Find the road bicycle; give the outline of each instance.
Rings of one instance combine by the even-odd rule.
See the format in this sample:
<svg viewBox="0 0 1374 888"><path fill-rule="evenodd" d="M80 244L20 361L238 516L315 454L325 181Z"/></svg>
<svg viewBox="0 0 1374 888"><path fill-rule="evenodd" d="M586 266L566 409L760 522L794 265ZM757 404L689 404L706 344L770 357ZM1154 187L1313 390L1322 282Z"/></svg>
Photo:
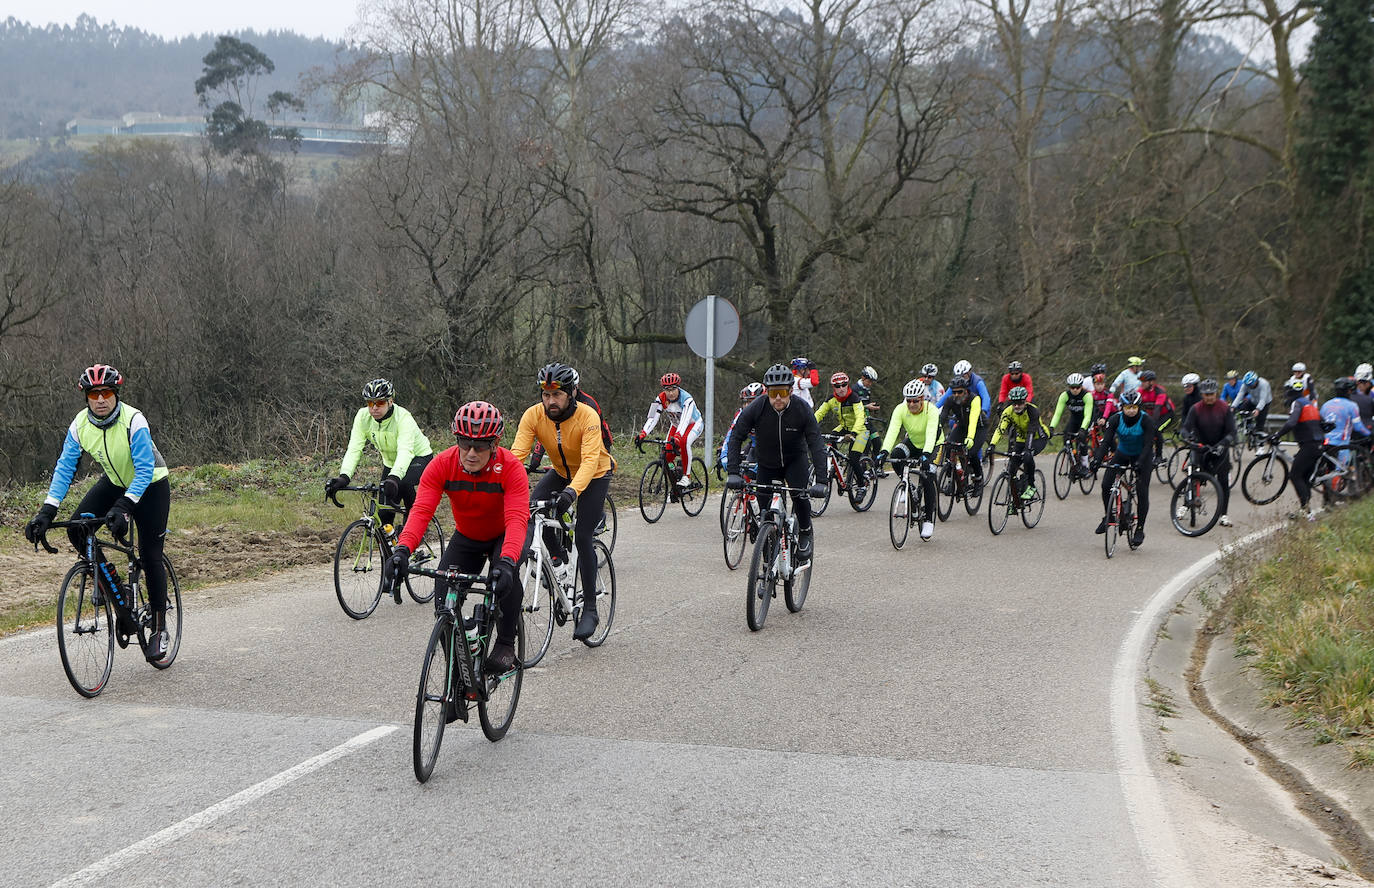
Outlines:
<svg viewBox="0 0 1374 888"><path fill-rule="evenodd" d="M799 564L796 551L799 533L796 518L790 507L790 495L806 493L779 483L761 484L754 482L744 486L761 502L767 500L770 505L761 514L749 570L746 594L746 621L750 630L757 632L763 628L771 601L776 597L778 584L782 582L787 609L794 613L802 610L809 588L814 558Z"/></svg>
<svg viewBox="0 0 1374 888"><path fill-rule="evenodd" d="M527 642L522 661L526 669L535 666L549 649L555 624L562 626L571 621L575 626L581 614L584 598L577 550L574 545L571 527L563 516L554 514L556 503L556 499L534 501L531 506L532 543L518 565L517 574L521 584L520 622ZM615 571L609 548L601 539L593 539L592 544L596 559L596 586L594 593L599 621L594 634L582 642L589 647L599 647L608 636L615 615L616 593ZM546 537L557 534L569 559L555 568Z"/></svg>
<svg viewBox="0 0 1374 888"><path fill-rule="evenodd" d="M694 517L702 512L709 490L709 482L706 465L700 457L693 457L690 464L690 480L686 486L678 485L683 475L676 459L669 459L669 439L646 439L636 441L636 448L643 454L643 443L659 445L660 451L656 458L646 466L640 480L638 498L641 514L648 523L656 523L662 516L669 501L679 502L687 515Z"/></svg>
<svg viewBox="0 0 1374 888"><path fill-rule="evenodd" d="M1202 468L1204 455L1220 455L1228 449L1226 444L1211 445L1191 443L1186 445L1191 451L1185 462L1184 469L1174 490L1170 506L1170 517L1175 529L1186 537L1197 537L1209 532L1220 518L1222 489L1216 477Z"/></svg>
<svg viewBox="0 0 1374 888"><path fill-rule="evenodd" d="M900 550L906 542L911 528L920 522L920 517L925 511L925 488L920 476L929 474L931 470L918 459L908 459L899 475L892 496L889 512L889 527L890 539L894 549Z"/></svg>
<svg viewBox="0 0 1374 888"><path fill-rule="evenodd" d="M851 433L823 433L821 437L825 444L826 459L832 484L827 485L824 495L813 499L813 516L823 515L829 505L833 491L837 489L847 497L852 508L858 512L867 511L876 499L879 473L871 457L862 455L858 461L861 478L857 479L846 453L839 450L839 444L846 440L853 441L855 436Z"/></svg>
<svg viewBox="0 0 1374 888"><path fill-rule="evenodd" d="M344 612L355 620L365 619L375 610L386 588L381 567L390 557L404 523L406 509L401 505L386 504L380 500L382 489L379 483L339 488L326 496L340 510L345 506L336 499L337 492L360 492L363 496L362 516L346 526L336 546L334 561L334 584L337 598ZM418 566L438 563L444 553L445 539L437 514L431 518L422 542L411 555L411 563ZM423 591L407 577L404 584L409 595L417 603L428 603L433 597L433 587ZM380 515L383 510L394 511L393 523L384 523ZM392 591L397 604L401 604L400 589L398 585Z"/></svg>
<svg viewBox="0 0 1374 888"><path fill-rule="evenodd" d="M1045 503L1045 478L1041 470L1035 469L1031 490L1026 491L1023 474L1019 467L1019 460L1024 454L1024 448L999 454L989 447L989 455L1006 457L1006 464L992 484L989 503L988 520L989 528L993 535L999 535L1004 530L1011 515L1018 513L1026 529L1034 528L1042 516Z"/></svg>
<svg viewBox="0 0 1374 888"><path fill-rule="evenodd" d="M968 455L964 446L944 442L937 449L937 461L941 464L936 476L937 514L941 521L946 521L951 515L955 501L962 501L966 511L970 516L977 514L982 504L983 484L972 477L968 469Z"/></svg>
<svg viewBox="0 0 1374 888"><path fill-rule="evenodd" d="M1138 524L1138 516L1135 510L1135 492L1137 481L1135 463L1125 465L1115 465L1119 470L1109 491L1107 503L1107 524L1104 540L1107 559L1112 558L1115 552L1119 536L1124 536L1130 549L1136 549L1135 534Z"/></svg>
<svg viewBox="0 0 1374 888"><path fill-rule="evenodd" d="M1096 474L1088 468L1087 464L1091 451L1087 437L1065 432L1063 436L1063 447L1056 456L1053 469L1055 496L1062 501L1068 497L1075 482L1084 495L1090 494L1096 483Z"/></svg>
<svg viewBox="0 0 1374 888"><path fill-rule="evenodd" d="M1266 505L1277 500L1287 486L1289 474L1291 470L1291 460L1276 441L1271 441L1267 449L1251 460L1244 470L1241 477L1241 489L1244 496L1248 501L1256 505Z"/></svg>
<svg viewBox="0 0 1374 888"><path fill-rule="evenodd" d="M160 671L171 666L178 654L182 636L183 610L179 584L170 561L164 553L163 564L167 582L167 606L164 623L170 639L163 657L155 659L148 658L153 616L143 589L144 565L137 553L136 526L131 524L128 541L101 539L96 534L106 521L86 512L69 520L52 522L48 529L78 529L81 539L77 560L66 573L58 594L56 623L59 653L65 674L75 690L87 699L97 696L105 687L111 674L115 645L125 649L134 638L147 661ZM127 581L121 581L115 563L106 556L107 549L127 557ZM44 534L36 544L55 555L59 550L49 544Z"/></svg>
<svg viewBox="0 0 1374 888"><path fill-rule="evenodd" d="M1323 444L1311 475L1311 488L1321 493L1325 505L1360 494L1374 486L1374 472L1366 449L1352 444L1350 457L1343 465L1340 454L1344 447ZM1283 452L1277 442L1273 442L1268 450L1252 460L1242 475L1241 488L1246 499L1257 505L1272 503L1284 492L1290 480L1291 458Z"/></svg>
<svg viewBox="0 0 1374 888"><path fill-rule="evenodd" d="M421 669L413 727L413 769L418 782L425 783L433 772L446 724L456 720L468 721L471 707L476 706L482 732L492 743L504 738L513 720L522 686L525 643L524 627L517 620L515 642L516 659L513 668L501 674L488 673L485 663L495 639L499 616L499 602L487 576L461 573L455 569L412 567L409 572L447 584L447 591L428 640Z"/></svg>
<svg viewBox="0 0 1374 888"><path fill-rule="evenodd" d="M608 490L604 499L602 517L593 532L594 537L602 540L606 545L609 551L613 552L618 534L618 517L612 495ZM575 528L579 500L574 500L573 505L567 514L567 525ZM531 476L543 474L552 470L547 465L527 470Z"/></svg>
<svg viewBox="0 0 1374 888"><path fill-rule="evenodd" d="M754 542L757 532L760 512L757 498L752 490L747 486L739 489L727 489L721 499L721 513L720 517L725 563L730 570L737 569L742 560L746 543ZM757 473L754 466L741 466L741 476L748 482L752 482Z"/></svg>

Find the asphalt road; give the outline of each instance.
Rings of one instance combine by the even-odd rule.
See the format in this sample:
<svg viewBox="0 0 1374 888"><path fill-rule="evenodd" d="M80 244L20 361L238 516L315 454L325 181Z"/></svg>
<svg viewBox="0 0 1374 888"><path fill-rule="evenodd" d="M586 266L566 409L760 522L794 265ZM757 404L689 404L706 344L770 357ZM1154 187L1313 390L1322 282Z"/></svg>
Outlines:
<svg viewBox="0 0 1374 888"><path fill-rule="evenodd" d="M511 734L492 745L474 725L450 728L432 781L421 787L411 773L411 719L430 606L384 604L366 621L354 622L339 611L328 569L305 570L191 598L180 658L167 672L155 672L130 651L117 651L115 673L101 698L83 701L66 684L51 630L1 642L0 827L6 837L0 861L5 885L359 885L443 879L482 884L868 885L992 886L1181 884L1167 818L1150 797L1151 770L1122 752L1141 745L1112 713L1137 709L1138 680L1112 689L1127 637L1160 587L1181 570L1277 514L1236 507L1237 528L1189 541L1167 525L1165 489L1157 484L1145 547L1107 560L1092 529L1101 511L1098 493L1050 502L1037 529L1012 523L999 538L959 508L930 541L892 550L887 533L888 480L870 514L856 514L838 499L817 523L815 574L805 609L794 616L777 601L762 632L748 632L744 618L745 570L730 572L722 560L715 501L696 519L673 510L651 527L622 502L616 560L619 602L611 639L594 651L571 641L571 625L557 630L549 657L527 677Z"/></svg>

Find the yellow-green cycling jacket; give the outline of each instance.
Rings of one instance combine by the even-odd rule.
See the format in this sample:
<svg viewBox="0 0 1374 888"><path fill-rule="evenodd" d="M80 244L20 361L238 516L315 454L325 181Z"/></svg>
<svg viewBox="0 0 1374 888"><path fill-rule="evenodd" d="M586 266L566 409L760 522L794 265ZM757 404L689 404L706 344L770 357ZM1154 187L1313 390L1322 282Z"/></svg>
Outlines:
<svg viewBox="0 0 1374 888"><path fill-rule="evenodd" d="M920 413L912 413L904 400L893 409L885 438L880 449L890 453L895 445L900 434L904 432L914 447L927 454L933 454L939 429L939 411L932 402L927 401Z"/></svg>
<svg viewBox="0 0 1374 888"><path fill-rule="evenodd" d="M1017 413L1014 406L1008 405L1004 410L991 439L991 444L995 448L1004 437L1008 437L1008 443L1029 442L1036 438L1049 438L1050 432L1046 427L1037 408L1033 405L1028 405L1024 413Z"/></svg>
<svg viewBox="0 0 1374 888"><path fill-rule="evenodd" d="M370 440L377 449L390 473L403 478L413 458L431 455L433 451L430 443L408 410L393 403L389 414L380 421L374 420L366 407L360 408L355 416L348 447L340 468L340 474L352 476L357 468L366 442Z"/></svg>
<svg viewBox="0 0 1374 888"><path fill-rule="evenodd" d="M815 418L819 424L829 412L836 411L838 425L832 430L836 432L849 431L856 435L854 447L862 447L867 440L866 419L866 410L862 401L857 393L851 390L848 396L843 400L833 397L822 404L815 412Z"/></svg>

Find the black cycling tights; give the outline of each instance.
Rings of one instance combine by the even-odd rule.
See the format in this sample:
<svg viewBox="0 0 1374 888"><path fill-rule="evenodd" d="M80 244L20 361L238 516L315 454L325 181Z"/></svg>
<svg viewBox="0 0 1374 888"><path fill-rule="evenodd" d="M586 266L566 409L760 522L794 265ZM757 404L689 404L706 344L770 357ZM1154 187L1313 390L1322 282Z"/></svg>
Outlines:
<svg viewBox="0 0 1374 888"><path fill-rule="evenodd" d="M164 547L170 503L170 484L165 478L149 485L131 512L131 517L137 528L139 556L144 566L144 576L150 608L154 613L164 613L167 605L167 580L163 560ZM117 486L106 477L101 477L82 499L75 514L89 513L102 518L121 496L125 496L126 488ZM78 529L70 528L68 534L74 547L81 553L82 537Z"/></svg>
<svg viewBox="0 0 1374 888"><path fill-rule="evenodd" d="M604 516L604 505L612 474L608 473L591 481L577 499L577 511L574 529L574 544L578 554L580 579L584 590L595 590L597 567L593 545L594 533ZM550 470L537 484L531 494L531 501L551 500L568 485L568 480ZM567 559L567 553L558 534L551 531L546 533L545 543L550 552L560 559ZM585 610L595 611L595 595L587 597ZM529 548L535 523L531 522L524 547Z"/></svg>
<svg viewBox="0 0 1374 888"><path fill-rule="evenodd" d="M1143 529L1149 510L1149 485L1152 472L1152 464L1150 460L1151 450L1147 443L1136 466L1135 509L1138 520L1137 527ZM1111 487L1117 475L1122 471L1123 467L1115 463L1110 463L1104 466L1104 472L1101 484L1102 488L1102 499L1105 515L1109 505Z"/></svg>
<svg viewBox="0 0 1374 888"><path fill-rule="evenodd" d="M405 476L400 479L400 496L407 512L413 507L417 491L417 486L424 469L432 459L432 454L413 458L408 467ZM378 513L379 517L384 524L392 524L395 519L395 512L390 509L379 509ZM391 468L384 466L382 474L383 479L388 475L392 474Z"/></svg>
<svg viewBox="0 0 1374 888"><path fill-rule="evenodd" d="M758 468L757 481L760 485L769 484L782 480L787 486L801 490L801 494L792 494L793 513L796 517L798 531L805 532L812 530L812 517L810 497L808 493L810 461L802 457L784 468L770 467L760 464Z"/></svg>
<svg viewBox="0 0 1374 888"><path fill-rule="evenodd" d="M504 534L491 541L479 541L468 538L455 530L443 554L441 564L445 567L455 567L462 573L478 574L499 559L504 543ZM497 629L497 642L514 643L520 604L520 587L514 584L511 589L505 590L499 601L499 621ZM448 590L446 581L435 580L435 597L436 609L442 606Z"/></svg>

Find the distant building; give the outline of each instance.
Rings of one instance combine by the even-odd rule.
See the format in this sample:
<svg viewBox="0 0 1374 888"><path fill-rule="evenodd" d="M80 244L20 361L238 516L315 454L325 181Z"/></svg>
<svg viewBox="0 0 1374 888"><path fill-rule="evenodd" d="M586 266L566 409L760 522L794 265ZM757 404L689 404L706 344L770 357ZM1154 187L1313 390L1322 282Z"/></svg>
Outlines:
<svg viewBox="0 0 1374 888"><path fill-rule="evenodd" d="M77 118L68 122L65 128L68 135L97 135L139 137L202 137L207 125L203 116L180 116L164 115L158 112L128 112L117 120L85 118ZM351 153L372 146L383 146L388 142L385 128L380 127L304 121L287 124L296 128L301 137L300 150L323 153Z"/></svg>

